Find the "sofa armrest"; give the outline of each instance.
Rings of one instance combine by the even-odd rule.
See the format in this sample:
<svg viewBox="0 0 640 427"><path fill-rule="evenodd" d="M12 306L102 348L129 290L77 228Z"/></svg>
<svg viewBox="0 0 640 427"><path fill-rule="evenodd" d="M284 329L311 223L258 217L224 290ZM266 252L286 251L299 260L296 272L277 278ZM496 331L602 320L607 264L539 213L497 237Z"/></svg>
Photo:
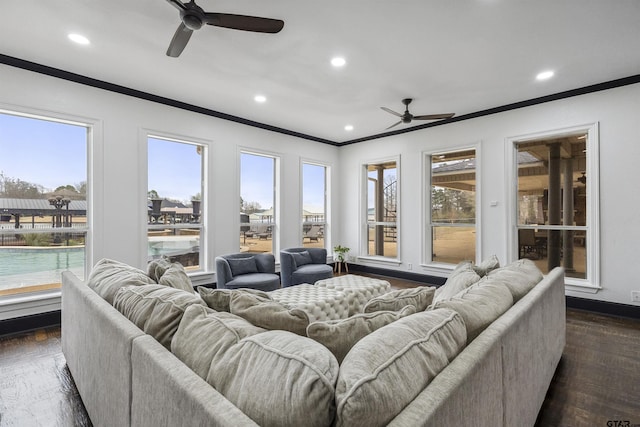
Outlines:
<svg viewBox="0 0 640 427"><path fill-rule="evenodd" d="M292 274L297 268L292 254L285 251L280 251L280 264L281 282L283 287L291 286L292 281Z"/></svg>
<svg viewBox="0 0 640 427"><path fill-rule="evenodd" d="M145 335L134 340L132 355L133 382L131 409L131 425L143 427L170 426L182 426L257 427L258 425L217 391L150 336Z"/></svg>
<svg viewBox="0 0 640 427"><path fill-rule="evenodd" d="M131 374L131 352L133 340L145 334L71 272L62 272L62 298L61 321L62 349L68 366L89 416L94 426L126 426L130 424Z"/></svg>

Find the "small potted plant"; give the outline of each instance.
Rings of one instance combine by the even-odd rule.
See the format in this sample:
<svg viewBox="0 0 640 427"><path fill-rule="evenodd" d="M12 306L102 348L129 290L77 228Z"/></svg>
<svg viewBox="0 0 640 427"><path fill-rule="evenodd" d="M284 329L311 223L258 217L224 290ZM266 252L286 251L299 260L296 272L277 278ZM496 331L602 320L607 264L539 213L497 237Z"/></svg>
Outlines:
<svg viewBox="0 0 640 427"><path fill-rule="evenodd" d="M336 268L338 273L342 272L341 271L341 267L344 263L345 269L345 270L348 274L348 267L346 263L346 255L350 250L350 248L341 246L342 245L338 245L333 248L336 260Z"/></svg>

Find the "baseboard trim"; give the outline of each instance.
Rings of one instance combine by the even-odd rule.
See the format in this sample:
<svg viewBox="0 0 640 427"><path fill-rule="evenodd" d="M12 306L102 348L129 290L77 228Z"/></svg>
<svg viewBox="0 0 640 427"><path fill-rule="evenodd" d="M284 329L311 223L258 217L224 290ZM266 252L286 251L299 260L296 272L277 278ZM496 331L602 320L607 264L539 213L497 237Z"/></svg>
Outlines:
<svg viewBox="0 0 640 427"><path fill-rule="evenodd" d="M348 267L350 271L356 271L385 276L404 280L408 280L427 284L431 285L440 286L444 284L447 278L441 277L409 272L383 268L367 266L359 264L353 264L349 263Z"/></svg>
<svg viewBox="0 0 640 427"><path fill-rule="evenodd" d="M0 321L0 336L10 335L24 332L36 329L40 329L46 327L61 325L61 310L49 312L8 319Z"/></svg>
<svg viewBox="0 0 640 427"><path fill-rule="evenodd" d="M568 308L583 310L603 314L636 319L640 319L640 306L631 305L597 300L566 296L566 304Z"/></svg>

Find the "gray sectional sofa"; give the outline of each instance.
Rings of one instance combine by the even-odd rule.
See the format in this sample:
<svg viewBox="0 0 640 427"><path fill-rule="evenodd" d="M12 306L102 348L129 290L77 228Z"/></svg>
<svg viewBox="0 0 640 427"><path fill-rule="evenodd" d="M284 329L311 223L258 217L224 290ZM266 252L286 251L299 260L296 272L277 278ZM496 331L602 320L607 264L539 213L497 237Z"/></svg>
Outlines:
<svg viewBox="0 0 640 427"><path fill-rule="evenodd" d="M92 422L97 426L254 426L258 424L154 338L146 334L113 306L70 272L63 273L62 321L62 347L67 363ZM383 423L394 426L533 426L562 353L565 341L564 271L557 267L523 295L509 308L475 337L392 419ZM442 299L433 305L442 305L440 312L462 324L461 316L445 307L447 303L454 307L457 301ZM375 334L395 324L391 323L367 337L369 345ZM474 322L473 313L464 317L465 322ZM384 350L389 343L381 341L379 349ZM267 336L270 331L256 336ZM508 274L500 280L509 280Z"/></svg>

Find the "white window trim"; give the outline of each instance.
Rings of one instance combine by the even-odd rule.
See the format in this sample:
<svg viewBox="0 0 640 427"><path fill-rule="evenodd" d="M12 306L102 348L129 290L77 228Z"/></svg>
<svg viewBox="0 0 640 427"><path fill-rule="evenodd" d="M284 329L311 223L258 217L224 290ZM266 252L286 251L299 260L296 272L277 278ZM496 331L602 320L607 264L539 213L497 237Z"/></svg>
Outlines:
<svg viewBox="0 0 640 427"><path fill-rule="evenodd" d="M401 249L401 214L402 210L401 159L401 155L396 155L374 159L361 163L360 184L360 214L359 218L360 224L359 229L360 255L356 256L358 261L398 265L402 264ZM368 218L368 173L367 169L368 165L386 163L388 162L396 162L397 175L396 180L397 184L396 219L395 223L397 240L396 244L397 252L396 257L379 256L368 254L368 227L369 223Z"/></svg>
<svg viewBox="0 0 640 427"><path fill-rule="evenodd" d="M505 141L505 157L508 161L505 168L507 186L506 205L507 228L506 232L508 263L518 259L517 228L517 191L518 187L517 156L516 143L586 132L587 136L586 144L587 148L586 170L587 184L587 216L588 220L587 231L587 279L565 277L565 289L586 293L595 293L602 289L600 282L600 226L599 203L600 198L599 177L599 122L509 137ZM554 226L555 229L562 226Z"/></svg>
<svg viewBox="0 0 640 427"><path fill-rule="evenodd" d="M475 171L476 179L475 201L476 215L476 223L474 224L476 232L475 246L476 262L480 262L483 258L482 249L482 199L481 182L482 172L481 149L481 140L474 143L456 146L449 146L422 151L422 201L422 243L421 268L426 273L435 275L448 274L455 268L455 264L436 262L432 260L431 246L432 232L431 209L432 205L431 194L431 162L432 156L447 153L469 150L475 150L475 155L476 167Z"/></svg>
<svg viewBox="0 0 640 427"><path fill-rule="evenodd" d="M48 120L87 128L87 209L85 237L85 278L88 277L94 263L95 258L101 255L96 248L96 242L102 242L102 232L96 232L95 224L103 222L101 206L95 207L96 201L104 199L103 178L103 139L102 120L59 112L3 103L0 103L0 113L15 115L42 120ZM0 303L0 320L4 320L54 311L61 310L61 289L20 294L3 297Z"/></svg>
<svg viewBox="0 0 640 427"><path fill-rule="evenodd" d="M327 251L327 256L329 261L332 261L332 255L333 255L331 242L331 206L330 202L331 198L331 165L324 162L304 158L300 158L300 170L299 174L300 178L300 194L299 198L300 202L298 217L302 219L304 196L304 180L303 169L305 164L317 166L325 168L325 183L324 206L325 211L324 216L325 220L324 225L324 246ZM304 240L302 232L304 221L303 221L298 228L298 240L303 247L304 244Z"/></svg>
<svg viewBox="0 0 640 427"><path fill-rule="evenodd" d="M139 263L141 268L147 266L148 252L148 229L154 229L149 227L147 219L148 169L148 142L149 138L159 139L179 143L202 147L202 170L201 193L202 197L201 210L202 214L199 226L201 231L200 242L200 257L201 265L199 270L187 273L194 285L213 283L214 279L215 266L211 259L210 254L213 248L214 236L210 229L209 225L214 223L210 219L213 194L212 187L209 182L209 172L211 168L212 157L209 152L212 141L200 138L145 128L141 128L139 132L141 143L139 144L140 150L139 172L143 177L139 191L141 201L140 208L141 212L140 219L141 229L140 241L143 242ZM196 228L193 224L189 225L183 224L173 224L170 228Z"/></svg>

